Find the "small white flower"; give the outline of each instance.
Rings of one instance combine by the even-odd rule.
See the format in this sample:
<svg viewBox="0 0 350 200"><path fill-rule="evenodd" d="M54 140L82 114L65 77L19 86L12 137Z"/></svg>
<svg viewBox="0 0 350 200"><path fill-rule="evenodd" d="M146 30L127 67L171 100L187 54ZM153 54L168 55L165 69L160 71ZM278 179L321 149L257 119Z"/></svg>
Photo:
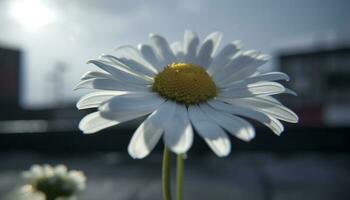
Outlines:
<svg viewBox="0 0 350 200"><path fill-rule="evenodd" d="M116 55L102 55L100 58L88 61L104 71L90 71L85 74L76 88L87 88L97 90L82 97L77 104L78 109L98 108L98 111L91 113L81 120L79 127L86 134L93 133L129 120L150 114L147 118L137 129L132 138L128 148L129 154L135 158L143 158L151 152L162 136L166 146L175 153L179 154L187 152L192 145L193 137L193 127L215 153L220 157L228 155L231 149L231 144L227 132L245 141L249 141L255 137L255 131L251 124L241 117L250 118L259 122L270 128L275 134L280 135L284 128L279 120L295 123L299 120L297 115L271 96L283 93L294 93L275 81L288 80L288 76L282 72L259 73L258 68L269 60L270 56L258 52L254 50L242 51L240 41L233 41L217 52L218 47L222 37L221 33L215 32L209 35L200 43L198 36L193 31L185 31L184 40L169 45L165 38L154 34L150 35L151 44L141 44L136 48L132 46L121 46L116 49Z"/></svg>
<svg viewBox="0 0 350 200"><path fill-rule="evenodd" d="M85 189L86 176L80 171L68 171L65 165L58 165L54 167L47 165L33 165L29 171L23 172L23 176L27 183L23 188L28 192L36 193L40 193L44 194L47 198L70 197L77 195L81 191Z"/></svg>

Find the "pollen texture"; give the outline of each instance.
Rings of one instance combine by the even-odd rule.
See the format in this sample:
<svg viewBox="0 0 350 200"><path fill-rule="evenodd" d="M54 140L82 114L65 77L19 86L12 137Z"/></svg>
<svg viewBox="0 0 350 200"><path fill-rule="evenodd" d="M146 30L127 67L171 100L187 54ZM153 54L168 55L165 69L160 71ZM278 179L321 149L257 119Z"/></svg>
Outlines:
<svg viewBox="0 0 350 200"><path fill-rule="evenodd" d="M165 98L187 105L200 103L209 100L217 95L217 89L215 84L212 79L205 70L201 67L193 64L185 63L173 63L168 65L165 69L156 76L154 82L152 89L159 94Z"/></svg>

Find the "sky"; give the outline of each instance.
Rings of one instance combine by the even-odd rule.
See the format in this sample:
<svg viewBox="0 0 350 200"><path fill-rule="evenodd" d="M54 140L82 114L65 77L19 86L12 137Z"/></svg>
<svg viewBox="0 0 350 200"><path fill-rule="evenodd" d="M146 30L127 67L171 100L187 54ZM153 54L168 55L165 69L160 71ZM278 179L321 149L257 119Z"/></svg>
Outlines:
<svg viewBox="0 0 350 200"><path fill-rule="evenodd" d="M267 71L275 69L278 52L283 51L296 51L314 47L334 45L350 41L350 12L348 12L350 1L346 0L297 0L291 1L269 0L223 0L219 1L207 0L131 0L125 1L107 0L0 0L0 46L20 49L23 53L23 59L21 71L21 101L24 107L29 108L49 107L58 101L73 102L85 92L73 91L74 86L78 83L80 76L89 70L97 69L85 62L90 59L96 58L103 53L107 53L117 46L128 44L136 45L140 43L148 43L148 33L156 33L164 35L170 42L181 40L185 29L195 30L202 39L208 34L214 31L221 31L224 36L222 43L226 43L238 39L242 41L245 49L255 49L273 56L273 61L262 68ZM57 66L65 66L65 70L59 71ZM60 73L57 77L53 76L56 70ZM59 87L59 93L55 88ZM58 84L56 79L61 80Z"/></svg>

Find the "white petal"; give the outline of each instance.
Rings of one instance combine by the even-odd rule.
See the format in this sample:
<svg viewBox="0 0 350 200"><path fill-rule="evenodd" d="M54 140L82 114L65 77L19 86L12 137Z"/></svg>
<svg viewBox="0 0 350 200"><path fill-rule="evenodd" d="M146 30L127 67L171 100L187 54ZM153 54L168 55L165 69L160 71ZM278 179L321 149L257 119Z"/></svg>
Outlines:
<svg viewBox="0 0 350 200"><path fill-rule="evenodd" d="M114 97L99 107L99 110L103 112L103 116L107 118L112 118L116 116L121 116L136 112L136 113L140 111L147 110L145 111L151 110L156 108L166 100L160 97L159 96L159 95L152 93L128 93L130 94L125 94Z"/></svg>
<svg viewBox="0 0 350 200"><path fill-rule="evenodd" d="M233 42L225 46L218 54L213 60L213 61L207 71L208 71L209 74L214 75L220 67L221 68L222 68L229 63L231 58L238 52L241 47L241 42L239 41L233 41Z"/></svg>
<svg viewBox="0 0 350 200"><path fill-rule="evenodd" d="M196 59L196 64L204 68L208 68L212 60L213 55L214 55L216 50L218 47L222 38L222 34L219 32L216 32L209 34L203 42L203 43L199 49L198 52Z"/></svg>
<svg viewBox="0 0 350 200"><path fill-rule="evenodd" d="M85 73L81 78L81 80L87 80L97 78L109 79L113 79L115 78L111 75L103 72L95 71L89 71Z"/></svg>
<svg viewBox="0 0 350 200"><path fill-rule="evenodd" d="M44 172L43 173L43 168L39 165L37 164L35 164L31 166L29 171L27 171L23 172L23 177L29 181L37 181L35 180L42 177Z"/></svg>
<svg viewBox="0 0 350 200"><path fill-rule="evenodd" d="M190 122L188 118L187 108L183 105L177 104L177 106L175 114L171 120L165 128L164 141L167 147L175 153L180 154L187 152L191 146L193 142L193 130Z"/></svg>
<svg viewBox="0 0 350 200"><path fill-rule="evenodd" d="M132 58L121 57L117 57L112 55L103 55L100 57L108 60L112 62L116 65L120 66L127 69L132 72L136 74L145 76L146 77L154 77L154 76L157 72L157 70L150 64L142 58L141 57L141 56L136 60ZM126 50L124 49L123 49L119 51Z"/></svg>
<svg viewBox="0 0 350 200"><path fill-rule="evenodd" d="M258 98L266 99L280 105L282 105L282 103L280 101L275 98L271 96L263 96Z"/></svg>
<svg viewBox="0 0 350 200"><path fill-rule="evenodd" d="M249 107L269 115L275 118L285 121L293 123L297 123L298 121L298 117L293 111L282 105L278 103L273 102L273 101L257 97L253 98L239 99L233 99L225 101L233 104L244 107Z"/></svg>
<svg viewBox="0 0 350 200"><path fill-rule="evenodd" d="M246 80L252 83L254 82L263 81L275 81L282 80L289 81L290 79L288 75L284 73L280 72L268 72L270 73L265 73L257 75L247 79Z"/></svg>
<svg viewBox="0 0 350 200"><path fill-rule="evenodd" d="M79 129L83 131L86 134L96 133L96 132L109 127L119 124L121 122L103 118L100 114L100 112L95 112L85 116L80 122L79 125Z"/></svg>
<svg viewBox="0 0 350 200"><path fill-rule="evenodd" d="M114 97L119 95L126 94L126 92L116 91L102 91L100 92L96 92L90 93L81 97L77 103L76 106L78 109L84 109L97 107L108 100Z"/></svg>
<svg viewBox="0 0 350 200"><path fill-rule="evenodd" d="M103 111L93 113L88 115L82 119L79 126L81 130L85 133L94 133L105 128L124 122L146 115L152 112L158 108L160 104L165 101L159 98L158 100L154 99L151 102L150 99L139 97L138 99L135 94L133 95L125 95L124 94L124 98L120 96L114 97L112 103L116 103L116 98L120 98L124 100L124 102L120 99L120 104L116 105L112 108L108 107L109 109L105 108L99 109ZM105 104L109 105L107 102L100 107L107 107ZM144 104L140 106L140 102L144 102ZM127 98L126 96L133 96L134 100L132 97ZM123 105L128 105L124 107ZM129 100L127 103L126 101Z"/></svg>
<svg viewBox="0 0 350 200"><path fill-rule="evenodd" d="M220 87L220 84L224 82L232 76L233 76L238 73L247 68L253 63L257 60L258 52L253 50L247 50L249 51L242 52L240 51L236 53L229 63L220 69L219 70L213 77L216 82Z"/></svg>
<svg viewBox="0 0 350 200"><path fill-rule="evenodd" d="M191 63L193 63L196 57L197 52L197 48L199 44L199 39L196 33L192 31L188 30L186 30L184 34L184 46L183 44L185 55L185 61Z"/></svg>
<svg viewBox="0 0 350 200"><path fill-rule="evenodd" d="M172 101L169 100L164 103L155 111L154 110L154 115L151 120L151 122L155 127L164 129L168 124L168 123L173 117L176 111L176 103Z"/></svg>
<svg viewBox="0 0 350 200"><path fill-rule="evenodd" d="M160 128L156 128L152 123L150 123L152 118L155 114L153 113L139 126L133 135L129 144L128 149L130 156L136 159L140 159L146 157L154 148L158 142L162 135L163 131L164 130Z"/></svg>
<svg viewBox="0 0 350 200"><path fill-rule="evenodd" d="M223 128L233 135L245 141L249 141L253 139L255 136L255 131L251 124L247 122L247 121L243 119L229 114L225 112L221 112L214 109L206 104L201 104L200 107L206 115L214 121Z"/></svg>
<svg viewBox="0 0 350 200"><path fill-rule="evenodd" d="M228 87L239 84L240 85L245 85L262 81L275 81L284 80L289 81L289 77L287 74L280 72L271 72L267 73L261 74L254 76L250 77L244 80L231 83L225 84L221 84L220 87Z"/></svg>
<svg viewBox="0 0 350 200"><path fill-rule="evenodd" d="M141 68L143 67L150 71L148 72L157 73L157 71L154 67L154 66L150 64L147 60L145 60L140 51L136 48L130 45L123 45L125 46L121 46L116 49L115 50L116 53L118 58L122 59L124 61L130 60L135 61L129 64L133 64L136 63L138 64L140 69L143 70L145 70ZM139 70L136 68L132 68L135 66L128 65L129 67L134 69L137 71Z"/></svg>
<svg viewBox="0 0 350 200"><path fill-rule="evenodd" d="M227 112L232 114L241 116L253 119L263 124L271 129L275 134L279 135L283 132L284 128L282 124L278 120L263 113L256 111L252 109L235 106L229 104L214 100L208 102L209 105L218 110L221 111Z"/></svg>
<svg viewBox="0 0 350 200"><path fill-rule="evenodd" d="M164 67L169 64L176 62L176 58L169 45L165 38L159 35L154 34L150 34L150 39L162 61L163 61Z"/></svg>
<svg viewBox="0 0 350 200"><path fill-rule="evenodd" d="M183 49L182 43L179 41L175 42L174 41L171 45L171 48L175 55L178 62L185 62L185 55Z"/></svg>
<svg viewBox="0 0 350 200"><path fill-rule="evenodd" d="M146 92L150 90L147 86L133 84L119 81L120 80L111 79L95 78L91 78L93 79L89 79L81 81L78 84L74 89L76 90L81 89L93 89L104 90L123 91L131 91Z"/></svg>
<svg viewBox="0 0 350 200"><path fill-rule="evenodd" d="M270 56L268 55L263 54L259 55L257 51L251 50L253 51L247 53L249 54L251 53L252 60L249 62L242 65L244 67L240 67L237 71L236 69L231 75L228 73L227 74L231 76L229 76L222 79L221 80L219 84L218 82L219 85L223 84L227 84L236 81L243 80L247 78L257 72L258 67L259 67L264 64L270 60Z"/></svg>
<svg viewBox="0 0 350 200"><path fill-rule="evenodd" d="M102 60L91 60L87 62L90 63L94 64L104 70L108 72L117 79L131 83L138 84L150 84L154 81L152 79L148 79L144 77L131 72L126 70L125 68L119 67L118 69L118 66L112 63L107 62Z"/></svg>
<svg viewBox="0 0 350 200"><path fill-rule="evenodd" d="M264 96L278 94L285 92L285 90L284 86L278 83L274 82L257 82L259 83L250 84L246 86L240 87L232 87L224 90L220 90L219 97L230 98L241 98L259 96Z"/></svg>
<svg viewBox="0 0 350 200"><path fill-rule="evenodd" d="M296 92L288 88L287 87L285 93L288 94L295 95L293 96L298 96Z"/></svg>
<svg viewBox="0 0 350 200"><path fill-rule="evenodd" d="M183 52L183 50L182 43L180 41L176 41L176 42L171 43L170 48L171 46L171 49L174 53L175 54L179 52Z"/></svg>
<svg viewBox="0 0 350 200"><path fill-rule="evenodd" d="M149 154L153 149L156 145L162 135L164 129L172 118L175 113L176 109L176 105L173 101L168 101L164 103L147 118L138 128L134 134L129 145L128 151L130 155L134 158L143 158Z"/></svg>
<svg viewBox="0 0 350 200"><path fill-rule="evenodd" d="M243 67L239 67L239 69L237 70L230 76L224 80L222 81L225 82L230 82L234 81L243 80L251 76L256 75L259 73L258 70L259 67L269 61L271 57L269 55L263 54L255 50L250 50L243 53L249 55L252 59L247 63L245 63Z"/></svg>
<svg viewBox="0 0 350 200"><path fill-rule="evenodd" d="M138 46L140 52L145 59L146 60L151 64L152 64L154 68L156 68L158 72L162 71L162 70L164 67L158 59L155 51L151 45L150 45L143 44Z"/></svg>
<svg viewBox="0 0 350 200"><path fill-rule="evenodd" d="M231 144L229 139L224 130L220 127L214 122L206 117L203 112L202 112L198 106L189 106L188 110L189 114L189 117L194 127L198 133L205 141L214 152L220 157L227 156L230 152L231 148Z"/></svg>

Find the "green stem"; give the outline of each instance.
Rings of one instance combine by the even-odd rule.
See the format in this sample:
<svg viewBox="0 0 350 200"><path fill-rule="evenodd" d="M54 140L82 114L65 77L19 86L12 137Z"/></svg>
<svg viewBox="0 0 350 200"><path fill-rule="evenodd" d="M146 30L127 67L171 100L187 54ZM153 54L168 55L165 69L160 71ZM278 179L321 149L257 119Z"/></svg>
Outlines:
<svg viewBox="0 0 350 200"><path fill-rule="evenodd" d="M165 146L164 148L162 168L162 182L163 196L163 200L171 200L171 196L170 181L170 169L171 153Z"/></svg>
<svg viewBox="0 0 350 200"><path fill-rule="evenodd" d="M179 154L178 156L177 154L177 161L176 178L176 194L177 200L182 200L183 198L183 186L184 168L184 156L183 154Z"/></svg>

